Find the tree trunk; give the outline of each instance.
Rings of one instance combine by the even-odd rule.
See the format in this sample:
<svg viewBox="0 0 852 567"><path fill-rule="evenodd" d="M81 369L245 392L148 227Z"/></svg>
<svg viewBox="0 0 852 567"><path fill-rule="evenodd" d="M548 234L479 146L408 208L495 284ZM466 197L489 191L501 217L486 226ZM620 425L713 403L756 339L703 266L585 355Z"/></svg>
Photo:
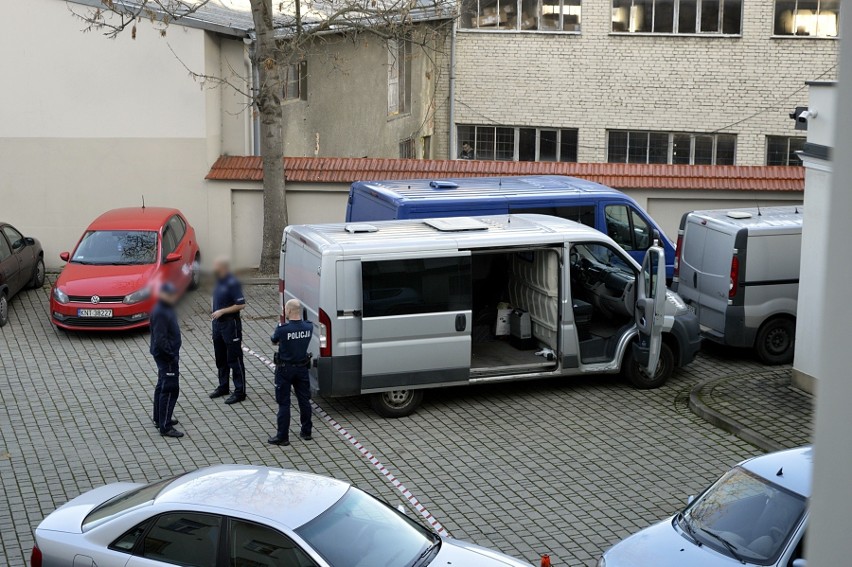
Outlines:
<svg viewBox="0 0 852 567"><path fill-rule="evenodd" d="M257 110L259 114L260 130L260 141L263 170L263 237L260 267L261 273L277 273L280 254L280 246L283 230L288 225L283 158L284 152L282 100L280 91L283 87L280 77L280 68L276 59L276 44L274 34L272 0L251 0L251 4L256 33L256 63L259 73L259 85L257 85Z"/></svg>

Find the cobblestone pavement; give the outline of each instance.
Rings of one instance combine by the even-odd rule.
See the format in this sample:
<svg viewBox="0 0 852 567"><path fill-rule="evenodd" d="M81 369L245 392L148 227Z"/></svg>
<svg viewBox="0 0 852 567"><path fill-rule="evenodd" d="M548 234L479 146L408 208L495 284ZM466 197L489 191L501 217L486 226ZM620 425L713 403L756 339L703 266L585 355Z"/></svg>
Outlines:
<svg viewBox="0 0 852 567"><path fill-rule="evenodd" d="M616 376L459 388L430 392L423 407L411 418L392 420L377 417L362 399L317 399L317 403L369 448L405 484L453 535L535 562L541 553L550 552L554 566L593 565L600 553L617 540L668 515L734 463L760 451L706 424L686 408L689 389L706 376L758 371L765 367L739 354L705 353L661 390L635 391ZM23 293L10 303L10 323L0 331L0 564L23 565L32 545L32 528L57 506L91 488L111 481L153 480L212 463L233 462L284 466L342 478L397 505L405 500L354 448L331 428L316 420L314 441L281 448L265 444L274 422L272 375L259 361L247 355L249 399L233 408L206 396L216 383L209 336L209 297L203 291L190 294L181 306L184 336L181 394L176 413L187 436L180 440L161 439L149 418L155 371L147 351L148 333L64 333L48 324L48 287ZM269 354L267 338L276 321L277 291L274 285L246 286L249 304L244 321L245 346Z"/></svg>
<svg viewBox="0 0 852 567"><path fill-rule="evenodd" d="M701 390L700 397L705 404L740 424L759 432L784 447L795 447L812 442L812 428L814 404L814 397L791 386L791 371L789 367L767 368L753 373L732 375L706 386Z"/></svg>

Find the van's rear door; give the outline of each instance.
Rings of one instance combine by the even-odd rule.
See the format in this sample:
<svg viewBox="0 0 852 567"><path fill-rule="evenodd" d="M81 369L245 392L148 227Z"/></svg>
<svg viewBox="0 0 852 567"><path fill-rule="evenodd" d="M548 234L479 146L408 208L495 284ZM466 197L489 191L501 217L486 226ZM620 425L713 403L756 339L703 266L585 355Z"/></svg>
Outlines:
<svg viewBox="0 0 852 567"><path fill-rule="evenodd" d="M725 226L714 225L713 221L690 215L685 226L678 293L696 313L702 328L724 334L725 320L731 282L731 266L737 231Z"/></svg>
<svg viewBox="0 0 852 567"><path fill-rule="evenodd" d="M397 254L381 257L371 257L362 261L363 308L362 313L362 392L435 386L469 381L471 359L472 300L471 295L471 259L470 252L450 252Z"/></svg>

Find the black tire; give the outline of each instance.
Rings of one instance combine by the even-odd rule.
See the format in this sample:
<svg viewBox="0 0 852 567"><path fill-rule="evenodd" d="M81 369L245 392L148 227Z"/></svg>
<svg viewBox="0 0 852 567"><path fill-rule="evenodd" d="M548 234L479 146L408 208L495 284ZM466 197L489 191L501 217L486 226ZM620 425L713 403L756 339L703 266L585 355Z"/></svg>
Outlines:
<svg viewBox="0 0 852 567"><path fill-rule="evenodd" d="M673 374L675 369L674 354L670 348L664 342L661 346L660 356L656 372L653 377L649 377L634 358L632 344L628 346L628 351L624 358L622 372L625 377L636 389L653 389L658 388L665 384Z"/></svg>
<svg viewBox="0 0 852 567"><path fill-rule="evenodd" d="M370 405L381 417L392 418L404 417L412 414L421 405L424 395L422 390L406 390L402 389L392 391L376 393L370 396Z"/></svg>
<svg viewBox="0 0 852 567"><path fill-rule="evenodd" d="M196 290L200 285L201 274L200 265L200 253L196 253L192 266L191 279L189 286L189 290Z"/></svg>
<svg viewBox="0 0 852 567"><path fill-rule="evenodd" d="M794 356L795 336L795 321L788 318L776 318L765 322L758 332L755 344L755 349L762 362L769 365L778 365L792 362Z"/></svg>
<svg viewBox="0 0 852 567"><path fill-rule="evenodd" d="M5 326L8 322L8 300L5 292L0 292L0 327Z"/></svg>
<svg viewBox="0 0 852 567"><path fill-rule="evenodd" d="M43 258L39 257L36 264L30 283L30 287L36 289L43 287L45 280L45 268Z"/></svg>

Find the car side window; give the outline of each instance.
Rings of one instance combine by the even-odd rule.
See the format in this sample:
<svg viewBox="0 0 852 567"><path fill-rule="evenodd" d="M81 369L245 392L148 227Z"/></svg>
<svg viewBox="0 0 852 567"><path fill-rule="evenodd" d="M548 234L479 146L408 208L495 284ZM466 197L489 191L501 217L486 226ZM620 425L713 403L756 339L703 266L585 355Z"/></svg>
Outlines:
<svg viewBox="0 0 852 567"><path fill-rule="evenodd" d="M511 213L516 214L539 214L559 217L568 220L575 221L590 227L595 228L595 205L575 205L570 206L534 207L511 207Z"/></svg>
<svg viewBox="0 0 852 567"><path fill-rule="evenodd" d="M24 246L24 238L22 234L12 227L7 225L8 226L3 226L2 230L6 237L7 237L12 250L16 251Z"/></svg>
<svg viewBox="0 0 852 567"><path fill-rule="evenodd" d="M0 262L11 256L11 250L4 236L0 235Z"/></svg>
<svg viewBox="0 0 852 567"><path fill-rule="evenodd" d="M175 215L169 220L168 225L171 230L172 231L175 243L175 247L182 240L184 236L186 231L186 227L183 221L179 216Z"/></svg>
<svg viewBox="0 0 852 567"><path fill-rule="evenodd" d="M120 551L128 553L132 553L137 543L145 532L151 520L145 520L145 521L132 528L112 543L109 548L113 550Z"/></svg>
<svg viewBox="0 0 852 567"><path fill-rule="evenodd" d="M253 523L240 520L232 519L230 523L230 532L228 542L228 566L233 567L249 566L254 567L316 567L316 563L288 537L268 527Z"/></svg>
<svg viewBox="0 0 852 567"><path fill-rule="evenodd" d="M149 559L177 565L195 567L216 567L222 521L222 517L210 514L190 512L174 512L159 516L145 536L142 545L140 555Z"/></svg>
<svg viewBox="0 0 852 567"><path fill-rule="evenodd" d="M632 207L630 208L632 228L632 233L634 241L635 250L647 250L651 244L651 233L649 225L637 211Z"/></svg>
<svg viewBox="0 0 852 567"><path fill-rule="evenodd" d="M175 250L178 240L176 240L174 232L168 223L163 232L162 257L164 260L166 256Z"/></svg>
<svg viewBox="0 0 852 567"><path fill-rule="evenodd" d="M616 243L624 249L630 251L635 250L628 208L624 205L609 205L605 207L605 218L607 233Z"/></svg>

